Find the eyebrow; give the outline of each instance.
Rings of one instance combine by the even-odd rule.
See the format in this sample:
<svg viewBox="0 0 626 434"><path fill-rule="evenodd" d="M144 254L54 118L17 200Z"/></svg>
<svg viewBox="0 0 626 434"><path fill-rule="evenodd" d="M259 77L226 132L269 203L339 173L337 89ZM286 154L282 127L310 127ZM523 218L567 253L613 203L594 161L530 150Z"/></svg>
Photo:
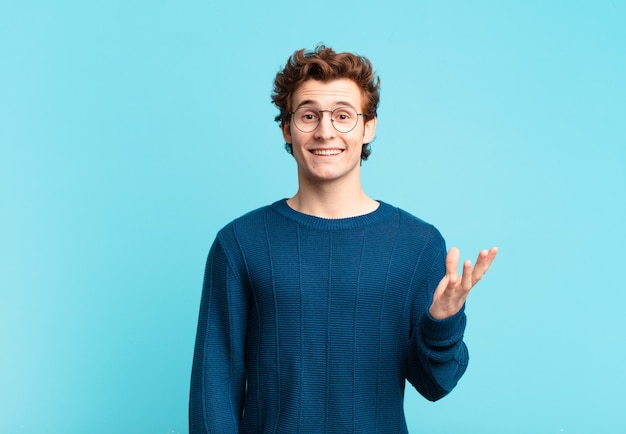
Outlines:
<svg viewBox="0 0 626 434"><path fill-rule="evenodd" d="M305 100L300 103L294 110L296 110L301 107L309 105L314 107L318 107L318 105L316 101L312 100L308 99L310 100ZM333 107L337 108L338 107L348 106L358 111L350 102L344 101L336 101L333 103Z"/></svg>

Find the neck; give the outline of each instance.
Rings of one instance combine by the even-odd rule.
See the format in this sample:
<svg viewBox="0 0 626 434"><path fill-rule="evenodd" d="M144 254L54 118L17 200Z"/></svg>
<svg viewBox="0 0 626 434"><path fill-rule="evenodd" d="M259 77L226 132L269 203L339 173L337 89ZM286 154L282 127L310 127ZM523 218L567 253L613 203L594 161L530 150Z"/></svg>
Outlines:
<svg viewBox="0 0 626 434"><path fill-rule="evenodd" d="M287 201L288 205L293 209L302 213L319 217L333 219L354 217L370 213L378 208L379 203L368 197L364 192L360 184L352 188L337 189L332 186L322 185L315 188L307 188L300 185L297 194Z"/></svg>

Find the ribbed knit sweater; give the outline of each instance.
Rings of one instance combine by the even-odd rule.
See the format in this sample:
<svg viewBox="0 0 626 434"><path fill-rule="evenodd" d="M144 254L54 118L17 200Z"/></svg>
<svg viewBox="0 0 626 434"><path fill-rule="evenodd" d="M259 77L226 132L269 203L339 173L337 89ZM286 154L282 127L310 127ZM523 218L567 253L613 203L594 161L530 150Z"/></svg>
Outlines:
<svg viewBox="0 0 626 434"><path fill-rule="evenodd" d="M462 339L465 326L464 312L442 321L434 320L428 312L434 290L445 273L446 244L437 229L406 212L382 202L374 212L353 218L326 219L299 213L282 200L237 218L218 233L207 259L192 370L190 401L190 433L407 433L403 404L406 379L427 399L436 400L447 394L457 383L467 366L468 354Z"/></svg>

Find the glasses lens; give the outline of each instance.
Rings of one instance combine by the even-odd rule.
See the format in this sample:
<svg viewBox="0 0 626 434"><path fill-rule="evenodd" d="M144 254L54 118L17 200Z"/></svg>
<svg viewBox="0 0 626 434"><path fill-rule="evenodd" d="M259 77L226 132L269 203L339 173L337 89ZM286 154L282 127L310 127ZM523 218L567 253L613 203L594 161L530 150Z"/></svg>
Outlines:
<svg viewBox="0 0 626 434"><path fill-rule="evenodd" d="M336 108L332 113L332 121L335 128L340 132L345 133L350 131L356 126L358 118L357 112L353 109L349 107Z"/></svg>
<svg viewBox="0 0 626 434"><path fill-rule="evenodd" d="M303 132L311 132L316 129L319 123L320 117L320 113L314 109L304 108L300 108L293 113L293 120L297 128Z"/></svg>

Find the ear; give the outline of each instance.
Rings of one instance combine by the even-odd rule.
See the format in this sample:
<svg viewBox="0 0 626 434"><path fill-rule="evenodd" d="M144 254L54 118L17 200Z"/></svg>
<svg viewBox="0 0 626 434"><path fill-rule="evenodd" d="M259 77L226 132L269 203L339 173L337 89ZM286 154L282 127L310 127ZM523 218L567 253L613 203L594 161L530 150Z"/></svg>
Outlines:
<svg viewBox="0 0 626 434"><path fill-rule="evenodd" d="M288 122L283 121L281 124L281 128L285 142L288 143L293 143L292 140L290 125Z"/></svg>
<svg viewBox="0 0 626 434"><path fill-rule="evenodd" d="M365 122L364 127L364 136L363 143L369 143L373 141L375 136L376 131L377 119L375 116L374 118Z"/></svg>

